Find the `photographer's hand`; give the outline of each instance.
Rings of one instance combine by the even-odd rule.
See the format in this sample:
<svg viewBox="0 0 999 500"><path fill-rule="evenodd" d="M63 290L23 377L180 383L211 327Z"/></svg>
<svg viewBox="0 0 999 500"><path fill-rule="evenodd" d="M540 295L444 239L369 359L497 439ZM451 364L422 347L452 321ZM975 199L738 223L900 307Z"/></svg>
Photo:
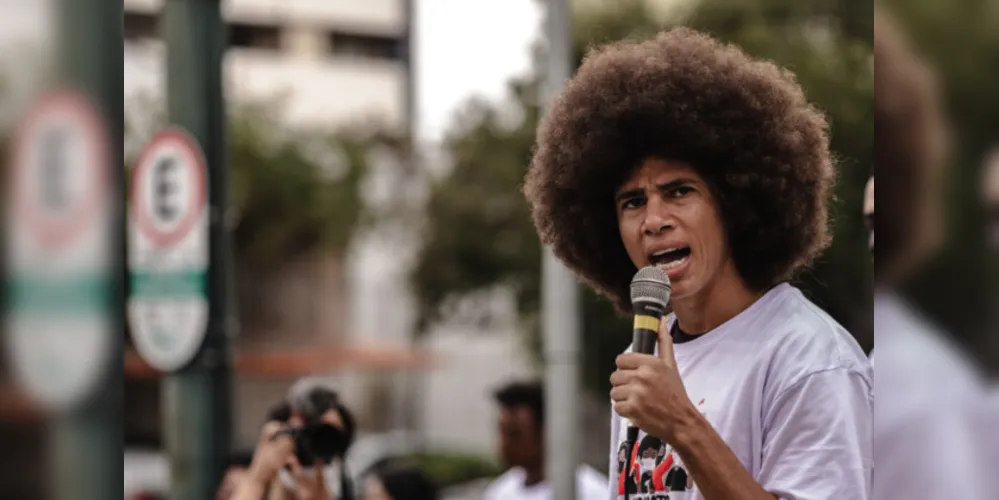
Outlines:
<svg viewBox="0 0 999 500"><path fill-rule="evenodd" d="M276 435L284 429L285 425L279 422L269 422L263 427L248 473L236 490L233 496L233 500L258 500L264 497L269 485L283 466L288 462L289 458L294 459L294 443L289 435Z"/></svg>

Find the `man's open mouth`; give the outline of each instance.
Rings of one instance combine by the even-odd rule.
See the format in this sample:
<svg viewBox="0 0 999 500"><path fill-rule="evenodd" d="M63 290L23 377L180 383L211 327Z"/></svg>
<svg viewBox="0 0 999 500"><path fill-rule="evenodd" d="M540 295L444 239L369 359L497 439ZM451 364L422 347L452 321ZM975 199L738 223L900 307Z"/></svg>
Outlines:
<svg viewBox="0 0 999 500"><path fill-rule="evenodd" d="M650 263L659 267L665 270L671 269L677 267L686 263L689 258L691 251L689 247L678 247L659 251L651 255L649 259Z"/></svg>

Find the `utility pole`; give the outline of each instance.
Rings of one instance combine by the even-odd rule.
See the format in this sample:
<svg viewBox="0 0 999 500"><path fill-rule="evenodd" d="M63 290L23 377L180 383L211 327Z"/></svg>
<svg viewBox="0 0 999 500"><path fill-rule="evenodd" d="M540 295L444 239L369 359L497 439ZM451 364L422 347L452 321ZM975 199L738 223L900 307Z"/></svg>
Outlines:
<svg viewBox="0 0 999 500"><path fill-rule="evenodd" d="M164 378L163 402L165 426L164 432L172 474L170 499L175 500L210 500L224 473L225 460L230 451L231 429L231 353L229 349L229 336L233 334L228 293L229 263L229 248L225 222L227 200L226 149L226 119L223 94L222 58L227 42L227 30L221 18L220 0L165 0L162 29L167 48L166 72L169 122L189 133L203 151L208 173L209 265L207 275L208 316L206 336L200 350L191 363Z"/></svg>
<svg viewBox="0 0 999 500"><path fill-rule="evenodd" d="M578 286L572 274L553 254L550 248L545 247L542 268L542 298L546 367L546 407L561 411L550 411L546 430L547 474L555 500L576 500L575 473L579 459L579 341L581 329ZM548 42L547 67L543 90L543 105L546 112L571 75L571 44L569 0L547 0L546 30Z"/></svg>
<svg viewBox="0 0 999 500"><path fill-rule="evenodd" d="M121 494L121 481L123 437L122 431L123 387L124 289L123 193L124 179L122 166L123 116L123 81L119 75L123 62L123 3L119 0L60 0L56 6L56 26L58 74L61 83L86 97L103 122L107 140L108 203L111 216L109 237L110 267L100 294L107 293L106 312L109 331L107 363L100 388L80 405L54 416L53 443L55 474L53 492L58 499L89 500L113 498Z"/></svg>

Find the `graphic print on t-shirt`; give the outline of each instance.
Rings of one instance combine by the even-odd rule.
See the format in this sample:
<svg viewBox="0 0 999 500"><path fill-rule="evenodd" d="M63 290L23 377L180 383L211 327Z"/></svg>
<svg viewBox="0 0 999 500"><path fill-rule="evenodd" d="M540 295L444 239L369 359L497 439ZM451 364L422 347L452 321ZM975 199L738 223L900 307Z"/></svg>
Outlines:
<svg viewBox="0 0 999 500"><path fill-rule="evenodd" d="M641 433L638 440L629 452L626 438L618 447L617 460L618 498L624 500L626 490L629 500L686 500L688 492L693 490L693 482L682 462L672 447L658 438ZM632 464L630 474L627 469L629 458ZM626 432L622 430L621 436L626 436Z"/></svg>

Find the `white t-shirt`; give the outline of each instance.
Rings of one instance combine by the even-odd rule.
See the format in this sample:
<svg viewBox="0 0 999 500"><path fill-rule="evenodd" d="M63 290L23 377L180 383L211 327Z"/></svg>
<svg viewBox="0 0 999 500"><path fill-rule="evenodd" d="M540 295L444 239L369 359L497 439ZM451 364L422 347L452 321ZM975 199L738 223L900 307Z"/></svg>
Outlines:
<svg viewBox="0 0 999 500"><path fill-rule="evenodd" d="M512 468L498 478L488 487L483 496L483 500L548 500L552 498L551 488L547 481L530 486L525 486L526 473L520 468ZM592 468L584 465L577 468L576 476L577 500L605 500L606 492L607 478Z"/></svg>
<svg viewBox="0 0 999 500"><path fill-rule="evenodd" d="M983 381L971 362L940 332L897 296L887 292L878 292L874 302L875 343L879 347L876 368L875 454L877 466L874 487L875 498L969 499L973 500L997 498L999 485L996 481L995 466L997 440L993 441L997 427L995 421L987 417L982 405L986 393Z"/></svg>
<svg viewBox="0 0 999 500"><path fill-rule="evenodd" d="M863 500L871 497L873 395L872 372L866 356L849 333L790 284L779 284L740 314L710 332L674 346L678 369L690 398L762 488L785 500ZM703 497L671 445L641 433L636 447L629 453L624 443L627 437L625 421L612 411L609 500L624 498L624 487L630 486L630 500L699 500ZM627 456L639 457L627 482L624 474ZM670 327L676 318L667 317Z"/></svg>

